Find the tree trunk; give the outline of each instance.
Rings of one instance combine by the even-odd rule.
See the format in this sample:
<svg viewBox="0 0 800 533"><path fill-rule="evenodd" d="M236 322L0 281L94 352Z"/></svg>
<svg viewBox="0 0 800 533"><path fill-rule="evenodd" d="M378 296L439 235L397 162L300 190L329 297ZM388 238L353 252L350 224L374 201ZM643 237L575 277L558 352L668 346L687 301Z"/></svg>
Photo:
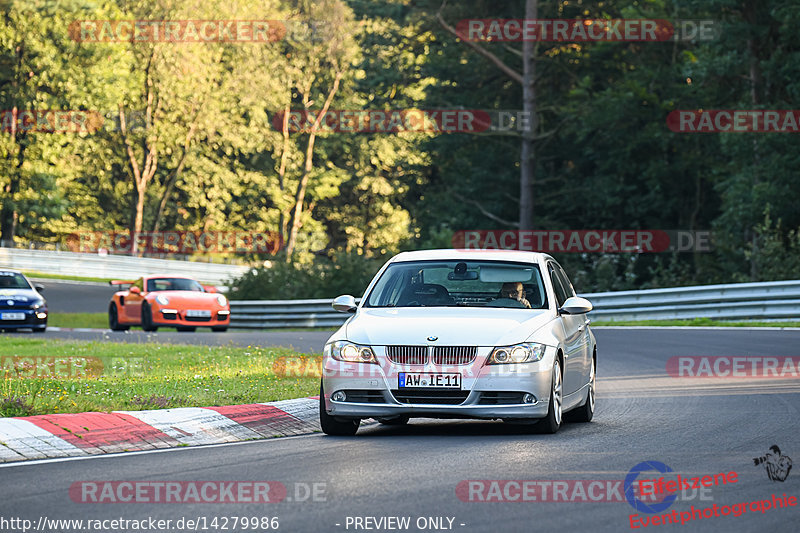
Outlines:
<svg viewBox="0 0 800 533"><path fill-rule="evenodd" d="M13 144L14 156L17 160L15 169L10 172L8 185L4 189L4 198L0 212L0 245L6 242L8 246L13 247L14 238L16 234L17 225L19 216L14 197L19 190L20 182L20 173L24 159L24 145L17 140L17 121L19 109L16 104L11 107L12 121L10 134ZM12 77L12 99L25 100L21 95L19 77L22 67L25 50L24 42L17 46L16 53L17 64ZM26 135L23 130L22 136Z"/></svg>
<svg viewBox="0 0 800 533"><path fill-rule="evenodd" d="M533 229L534 220L535 146L538 124L535 88L535 42L525 40L522 51L523 71L522 75L507 65L497 56L477 43L467 39L445 21L442 12L448 1L444 0L436 16L441 26L461 42L488 60L511 79L523 86L523 116L528 126L522 129L522 135L520 159L519 222L515 225L522 229ZM525 11L525 19L536 19L538 14L538 0L526 0ZM482 212L488 217L499 222L500 218L487 212L481 208Z"/></svg>
<svg viewBox="0 0 800 533"><path fill-rule="evenodd" d="M18 180L16 176L9 176L9 182L3 190L3 195L2 208L0 211L0 243L4 246L13 247L13 243L18 219L18 213L15 207L14 196L18 190Z"/></svg>
<svg viewBox="0 0 800 533"><path fill-rule="evenodd" d="M535 172L535 136L538 124L536 109L534 42L529 40L523 43L523 116L529 120L528 125L522 132L521 146L519 208L519 226L521 230L534 228L534 194ZM537 19L538 0L526 0L526 19Z"/></svg>
<svg viewBox="0 0 800 533"><path fill-rule="evenodd" d="M331 102L338 89L343 72L336 72L333 84L320 111L317 115L311 129L305 155L304 171L297 188L289 234L286 247L286 261L291 262L293 252L296 245L296 240L301 224L301 219L304 201L310 174L313 169L313 152L316 134L322 119L328 110Z"/></svg>
<svg viewBox="0 0 800 533"><path fill-rule="evenodd" d="M196 129L196 123L193 123L188 130L180 160L168 179L166 187L160 201L153 225L153 233L157 233L160 228L160 224L168 201L174 189L175 184L185 165L186 158Z"/></svg>
<svg viewBox="0 0 800 533"><path fill-rule="evenodd" d="M291 95L290 100L285 107L282 119L282 135L283 139L282 146L280 163L278 172L279 188L282 199L285 188L285 175L288 156L288 152L290 144L288 125L291 103ZM282 243L286 241L287 217L281 206L279 217L279 231Z"/></svg>
<svg viewBox="0 0 800 533"><path fill-rule="evenodd" d="M2 209L0 209L0 245L13 247L13 245L18 219L18 213L16 206L14 197L19 190L19 177L18 173L22 165L24 148L19 144L14 142L14 155L17 159L16 169L12 170L8 176L9 182L3 189L3 193ZM11 138L16 141L16 129L18 112L18 108L14 106L11 111L12 115L11 134Z"/></svg>
<svg viewBox="0 0 800 533"><path fill-rule="evenodd" d="M760 108L763 85L763 79L760 64L759 44L755 40L754 28L759 22L759 3L750 1L746 5L744 11L744 18L751 28L751 35L747 40L747 48L749 59L749 75L751 103L754 109ZM759 232L754 229L751 242L750 269L750 281L758 281L760 276L758 259L760 255L759 250ZM752 182L753 192L759 186L760 178L761 159L757 134L752 137L753 151Z"/></svg>
<svg viewBox="0 0 800 533"><path fill-rule="evenodd" d="M131 240L131 255L139 255L138 244L138 235L142 232L144 213L144 203L148 184L155 174L158 164L158 153L157 144L158 140L153 133L153 125L154 103L156 98L152 76L152 68L155 51L153 51L147 64L145 78L146 103L145 116L145 138L142 143L144 154L144 161L141 168L138 163L132 141L128 133L125 113L123 105L119 103L118 110L120 122L120 129L125 146L134 183L134 189L136 193L136 201L134 206L133 223L130 232Z"/></svg>

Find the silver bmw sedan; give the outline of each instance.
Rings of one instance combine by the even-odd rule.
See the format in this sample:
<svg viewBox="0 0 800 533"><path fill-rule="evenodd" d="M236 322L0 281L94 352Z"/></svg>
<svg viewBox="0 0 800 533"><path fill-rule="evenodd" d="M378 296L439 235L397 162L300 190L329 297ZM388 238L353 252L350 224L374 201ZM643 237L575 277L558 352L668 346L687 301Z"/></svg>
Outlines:
<svg viewBox="0 0 800 533"><path fill-rule="evenodd" d="M590 302L577 296L562 267L546 253L444 249L400 253L387 262L375 276L359 303L350 294L335 298L333 308L353 315L328 339L323 352L323 374L320 393L320 419L322 430L328 435L355 435L363 418L374 418L385 424L406 424L411 417L497 419L513 423L533 424L548 434L557 432L565 416L585 423L592 419L595 406L596 342L586 315L593 308Z"/></svg>

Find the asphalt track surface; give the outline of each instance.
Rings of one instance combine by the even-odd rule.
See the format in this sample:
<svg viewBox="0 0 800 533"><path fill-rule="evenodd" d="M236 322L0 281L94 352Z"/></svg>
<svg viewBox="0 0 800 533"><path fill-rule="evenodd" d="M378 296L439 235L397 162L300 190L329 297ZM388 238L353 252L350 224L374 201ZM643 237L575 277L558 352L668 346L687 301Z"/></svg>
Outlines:
<svg viewBox="0 0 800 533"><path fill-rule="evenodd" d="M109 302L117 288L110 285L98 282L88 282L34 278L30 278L34 283L43 285L45 289L41 292L47 302L49 313L69 312L74 313L80 312L84 313L107 312Z"/></svg>
<svg viewBox="0 0 800 533"><path fill-rule="evenodd" d="M76 519L172 519L206 517L207 521L235 516L279 517L279 531L366 531L347 524L356 517L411 517L409 531L418 531L416 520L422 517L451 517L455 531L630 531L629 516L637 512L626 502L496 502L463 501L455 491L462 480L621 480L641 461L660 461L686 477L736 471L738 481L700 494L685 493L666 512L727 505L771 498L771 494L800 496L800 472L796 466L784 482L769 481L764 467L752 463L776 444L787 457L800 458L800 379L674 379L665 373L666 360L675 355L797 355L800 331L598 329L598 402L594 421L588 424L566 424L557 435L540 435L498 422L416 420L406 427L373 426L361 429L355 438L334 438L318 434L212 447L180 448L167 451L15 465L0 468L0 517ZM75 503L67 493L72 483L91 480L208 481L279 481L287 487L289 498L279 503ZM798 531L799 507L708 518L680 524L647 527L647 531ZM298 501L295 490L314 483L321 483L325 491L314 500Z"/></svg>

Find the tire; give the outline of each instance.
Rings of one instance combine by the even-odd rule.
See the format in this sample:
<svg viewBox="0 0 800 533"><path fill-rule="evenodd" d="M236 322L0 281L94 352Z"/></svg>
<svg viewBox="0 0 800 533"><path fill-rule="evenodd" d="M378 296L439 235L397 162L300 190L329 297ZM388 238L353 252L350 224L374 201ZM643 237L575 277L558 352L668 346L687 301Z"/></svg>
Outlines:
<svg viewBox="0 0 800 533"><path fill-rule="evenodd" d="M130 326L124 326L119 324L118 316L118 312L116 304L111 303L109 307L108 313L109 327L112 331L124 331L128 330Z"/></svg>
<svg viewBox="0 0 800 533"><path fill-rule="evenodd" d="M360 419L355 419L347 421L341 421L337 420L326 412L323 387L321 382L319 400L320 424L323 432L328 435L337 436L354 436L360 425Z"/></svg>
<svg viewBox="0 0 800 533"><path fill-rule="evenodd" d="M211 330L214 332L226 332L228 328L226 327L211 327Z"/></svg>
<svg viewBox="0 0 800 533"><path fill-rule="evenodd" d="M553 369L550 398L547 416L537 424L542 433L554 434L559 430L562 421L563 389L561 366L559 359L556 358Z"/></svg>
<svg viewBox="0 0 800 533"><path fill-rule="evenodd" d="M397 426L406 425L409 421L409 416L401 416L393 418L378 418L377 420L380 424L384 425L393 426Z"/></svg>
<svg viewBox="0 0 800 533"><path fill-rule="evenodd" d="M596 377L595 358L593 357L592 359L590 375L589 388L586 400L583 405L569 413L569 421L585 423L589 422L592 420L595 408L595 385Z"/></svg>
<svg viewBox="0 0 800 533"><path fill-rule="evenodd" d="M144 331L150 332L154 332L158 330L158 326L154 326L152 319L152 312L149 305L145 302L143 302L141 310L141 324Z"/></svg>
<svg viewBox="0 0 800 533"><path fill-rule="evenodd" d="M180 332L192 332L196 331L196 327L194 326L176 326L177 331Z"/></svg>
<svg viewBox="0 0 800 533"><path fill-rule="evenodd" d="M45 327L35 328L32 329L33 333L44 333L46 330L46 325Z"/></svg>

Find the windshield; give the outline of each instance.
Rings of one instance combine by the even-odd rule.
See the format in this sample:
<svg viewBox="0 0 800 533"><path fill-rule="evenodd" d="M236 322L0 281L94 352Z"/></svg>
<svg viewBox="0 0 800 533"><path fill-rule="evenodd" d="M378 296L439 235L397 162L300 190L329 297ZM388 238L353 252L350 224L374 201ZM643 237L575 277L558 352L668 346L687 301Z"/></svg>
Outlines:
<svg viewBox="0 0 800 533"><path fill-rule="evenodd" d="M365 307L433 307L448 306L483 307L499 307L525 309L547 309L547 299L538 265L492 261L420 261L393 263L385 270L367 298Z"/></svg>
<svg viewBox="0 0 800 533"><path fill-rule="evenodd" d="M147 292L162 291L189 291L204 292L203 286L195 280L183 278L155 278L147 280Z"/></svg>
<svg viewBox="0 0 800 533"><path fill-rule="evenodd" d="M15 272L5 271L0 271L0 289L31 289L31 286L23 275Z"/></svg>

